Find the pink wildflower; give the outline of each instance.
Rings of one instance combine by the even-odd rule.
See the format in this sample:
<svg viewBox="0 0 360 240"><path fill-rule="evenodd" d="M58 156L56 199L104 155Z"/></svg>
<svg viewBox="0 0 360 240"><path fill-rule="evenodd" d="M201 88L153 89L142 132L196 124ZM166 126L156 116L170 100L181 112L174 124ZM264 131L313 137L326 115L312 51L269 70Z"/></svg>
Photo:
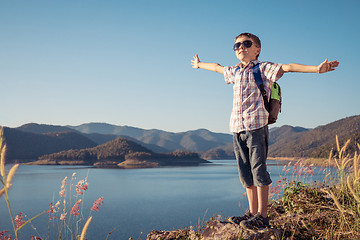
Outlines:
<svg viewBox="0 0 360 240"><path fill-rule="evenodd" d="M67 177L65 177L62 181L61 189L65 188L65 185L67 185L66 181L67 179Z"/></svg>
<svg viewBox="0 0 360 240"><path fill-rule="evenodd" d="M43 240L41 238L34 236L31 235L31 240Z"/></svg>
<svg viewBox="0 0 360 240"><path fill-rule="evenodd" d="M0 231L0 240L11 240L12 239L10 233L9 235L8 231ZM7 235L8 236L5 235L6 233Z"/></svg>
<svg viewBox="0 0 360 240"><path fill-rule="evenodd" d="M99 206L95 204L90 208L92 211L99 211Z"/></svg>
<svg viewBox="0 0 360 240"><path fill-rule="evenodd" d="M74 205L71 210L70 213L70 214L75 215L79 215L79 211L78 213L79 209L79 206L81 202L81 199L79 199Z"/></svg>
<svg viewBox="0 0 360 240"><path fill-rule="evenodd" d="M60 217L60 220L66 220L67 218L67 213L62 213Z"/></svg>
<svg viewBox="0 0 360 240"><path fill-rule="evenodd" d="M296 162L293 168L294 171L297 170L297 169L300 165L299 161L297 162Z"/></svg>
<svg viewBox="0 0 360 240"><path fill-rule="evenodd" d="M312 176L314 176L314 169L311 169L311 168L307 170L306 173Z"/></svg>
<svg viewBox="0 0 360 240"><path fill-rule="evenodd" d="M241 195L244 197L248 194L245 192Z"/></svg>
<svg viewBox="0 0 360 240"><path fill-rule="evenodd" d="M67 182L67 177L66 177L62 180L62 184L60 188L62 189L60 190L59 194L61 197L65 197L66 196L65 191L65 186L67 185L66 180Z"/></svg>
<svg viewBox="0 0 360 240"><path fill-rule="evenodd" d="M15 218L14 220L15 220L16 227L17 229L23 225L24 223L25 225L25 221L22 220L23 218L21 211Z"/></svg>
<svg viewBox="0 0 360 240"><path fill-rule="evenodd" d="M76 193L79 194L83 195L84 193L81 191L86 191L88 188L88 183L83 180L82 180L78 182L76 186Z"/></svg>
<svg viewBox="0 0 360 240"><path fill-rule="evenodd" d="M96 200L91 208L91 210L95 211L99 211L99 206L102 206L103 202L103 197L101 197Z"/></svg>
<svg viewBox="0 0 360 240"><path fill-rule="evenodd" d="M279 180L275 183L278 184L279 184L283 181Z"/></svg>
<svg viewBox="0 0 360 240"><path fill-rule="evenodd" d="M280 193L280 189L279 191L280 187L280 185L279 185L275 187L271 187L270 192L271 193L276 194Z"/></svg>
<svg viewBox="0 0 360 240"><path fill-rule="evenodd" d="M65 189L62 189L59 193L59 194L61 197L65 197L66 196L65 191Z"/></svg>
<svg viewBox="0 0 360 240"><path fill-rule="evenodd" d="M54 212L55 214L56 212L54 205L51 203L50 202L49 208L47 212L48 217L49 215L49 220L52 220L56 218L56 216L54 216Z"/></svg>

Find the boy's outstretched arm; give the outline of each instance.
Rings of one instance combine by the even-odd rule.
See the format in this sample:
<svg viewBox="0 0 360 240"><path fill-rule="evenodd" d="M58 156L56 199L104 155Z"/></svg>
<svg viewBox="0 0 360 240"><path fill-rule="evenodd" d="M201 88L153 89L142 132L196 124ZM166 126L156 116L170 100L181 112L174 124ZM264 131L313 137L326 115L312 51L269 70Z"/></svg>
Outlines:
<svg viewBox="0 0 360 240"><path fill-rule="evenodd" d="M319 65L317 66L303 65L294 63L288 64L283 64L280 70L280 74L288 72L295 72L314 73L323 73L335 70L335 68L339 66L339 62L337 61L330 61L329 63L327 58L326 60Z"/></svg>
<svg viewBox="0 0 360 240"><path fill-rule="evenodd" d="M193 58L195 59L191 60L192 67L198 69L196 68L200 68L216 72L223 74L224 74L224 67L219 64L215 63L209 63L201 62L199 59L198 55L196 54Z"/></svg>

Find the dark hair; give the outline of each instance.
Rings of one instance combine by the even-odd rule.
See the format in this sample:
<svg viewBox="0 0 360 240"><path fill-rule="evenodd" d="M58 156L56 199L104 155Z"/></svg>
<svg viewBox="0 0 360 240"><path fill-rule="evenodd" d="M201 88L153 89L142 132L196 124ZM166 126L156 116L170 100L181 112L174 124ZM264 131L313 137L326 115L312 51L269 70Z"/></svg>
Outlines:
<svg viewBox="0 0 360 240"><path fill-rule="evenodd" d="M242 33L236 37L235 40L235 42L237 38L238 39L240 37L245 36L251 39L254 43L256 47L261 48L261 42L259 38L255 35L250 33ZM258 56L257 54L256 59L258 59L259 55Z"/></svg>

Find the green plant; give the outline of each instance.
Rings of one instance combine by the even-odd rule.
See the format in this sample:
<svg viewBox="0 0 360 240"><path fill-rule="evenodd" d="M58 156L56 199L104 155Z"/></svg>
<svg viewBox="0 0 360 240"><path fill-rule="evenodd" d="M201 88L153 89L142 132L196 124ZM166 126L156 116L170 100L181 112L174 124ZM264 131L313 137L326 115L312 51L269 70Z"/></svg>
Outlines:
<svg viewBox="0 0 360 240"><path fill-rule="evenodd" d="M295 209L296 201L294 201L293 197L298 195L303 192L305 188L309 186L308 184L304 184L301 182L291 181L287 187L285 187L283 195L281 199L284 206L284 210L287 212L292 212L299 213L304 211L301 208Z"/></svg>

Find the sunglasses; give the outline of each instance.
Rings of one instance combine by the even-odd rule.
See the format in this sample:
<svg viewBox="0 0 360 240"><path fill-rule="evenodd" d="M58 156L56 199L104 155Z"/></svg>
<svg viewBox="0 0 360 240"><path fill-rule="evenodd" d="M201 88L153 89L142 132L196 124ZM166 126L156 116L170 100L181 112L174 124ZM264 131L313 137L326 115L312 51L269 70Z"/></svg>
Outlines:
<svg viewBox="0 0 360 240"><path fill-rule="evenodd" d="M252 45L253 44L252 41L248 40L243 41L245 42L238 42L234 44L233 49L235 51L239 49L242 44L245 48L250 48Z"/></svg>

